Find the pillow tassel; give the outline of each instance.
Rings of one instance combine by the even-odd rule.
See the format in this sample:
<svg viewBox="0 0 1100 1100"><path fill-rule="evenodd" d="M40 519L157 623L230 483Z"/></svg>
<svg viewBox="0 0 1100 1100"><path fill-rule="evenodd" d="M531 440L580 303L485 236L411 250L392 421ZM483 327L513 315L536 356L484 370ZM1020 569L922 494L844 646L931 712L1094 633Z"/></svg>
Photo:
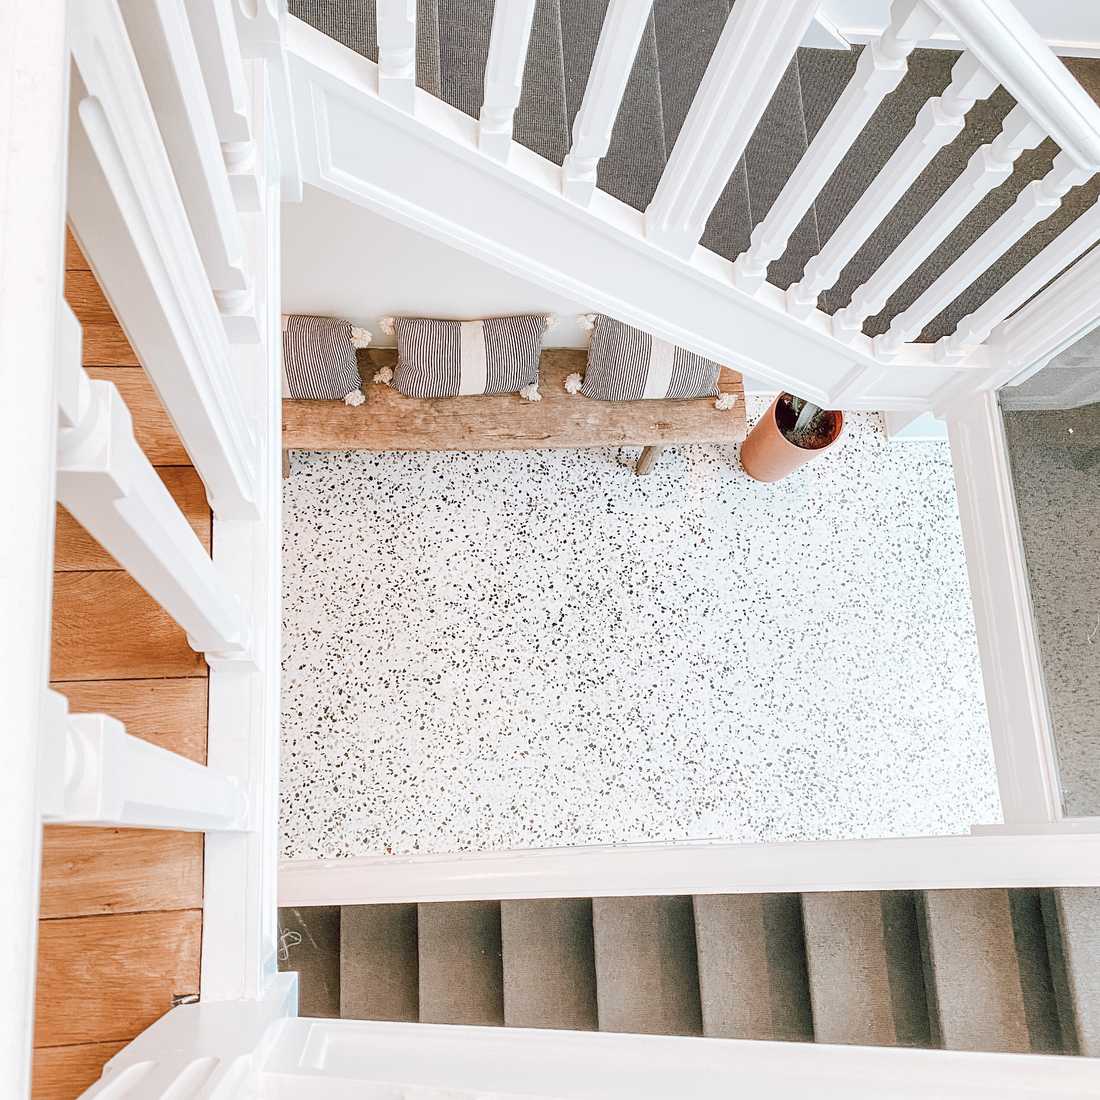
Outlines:
<svg viewBox="0 0 1100 1100"><path fill-rule="evenodd" d="M578 321L583 331L590 333L593 331L598 314L592 313L582 314L578 316Z"/></svg>
<svg viewBox="0 0 1100 1100"><path fill-rule="evenodd" d="M524 387L518 391L519 397L526 401L533 402L539 402L543 399L538 387L538 382L534 382Z"/></svg>
<svg viewBox="0 0 1100 1100"><path fill-rule="evenodd" d="M578 373L571 373L564 379L564 387L567 393L574 395L580 392L583 385L583 381L582 376Z"/></svg>
<svg viewBox="0 0 1100 1100"><path fill-rule="evenodd" d="M731 410L736 407L737 401L737 396L733 393L722 393L716 399L713 406L720 411L726 411Z"/></svg>
<svg viewBox="0 0 1100 1100"><path fill-rule="evenodd" d="M372 338L371 333L365 328L352 325L351 328L351 338L353 346L358 349L366 348L370 345Z"/></svg>
<svg viewBox="0 0 1100 1100"><path fill-rule="evenodd" d="M391 316L384 317L379 320L379 326L384 334L392 337L395 333L395 318Z"/></svg>
<svg viewBox="0 0 1100 1100"><path fill-rule="evenodd" d="M348 393L344 398L344 404L351 406L358 406L363 404L366 399L364 394L359 388Z"/></svg>
<svg viewBox="0 0 1100 1100"><path fill-rule="evenodd" d="M372 380L376 384L383 384L388 385L392 382L393 376L393 369L387 365L380 368L374 375Z"/></svg>
<svg viewBox="0 0 1100 1100"><path fill-rule="evenodd" d="M550 329L558 323L559 319L556 314L551 313L544 316L544 331Z"/></svg>

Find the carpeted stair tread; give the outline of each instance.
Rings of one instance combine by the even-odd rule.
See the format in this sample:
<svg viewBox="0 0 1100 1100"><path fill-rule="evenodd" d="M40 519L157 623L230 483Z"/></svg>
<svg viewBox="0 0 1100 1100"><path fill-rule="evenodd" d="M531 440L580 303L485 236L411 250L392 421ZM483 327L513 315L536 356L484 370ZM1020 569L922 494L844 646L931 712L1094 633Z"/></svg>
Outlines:
<svg viewBox="0 0 1100 1100"><path fill-rule="evenodd" d="M479 116L484 96L484 76L487 59L493 7L492 0L438 0L441 98L450 105L475 118Z"/></svg>
<svg viewBox="0 0 1100 1100"><path fill-rule="evenodd" d="M1067 1051L1090 1057L1100 1057L1100 888L1063 888L1044 892L1042 900L1047 940L1064 1045Z"/></svg>
<svg viewBox="0 0 1100 1100"><path fill-rule="evenodd" d="M1017 930L1017 920L1037 920L1035 913L1015 912L1010 892L1003 889L937 890L924 892L921 909L926 981L933 1012L937 1044L952 1050L1028 1053L1034 1049L1029 1017L1042 1009L1042 1004L1030 1004L1024 999L1037 997L1034 968L1020 962L1016 940L1042 935L1041 929ZM1050 1003L1049 995L1039 994L1041 1000Z"/></svg>
<svg viewBox="0 0 1100 1100"><path fill-rule="evenodd" d="M617 117L608 154L598 166L598 187L639 210L644 210L653 196L667 159L654 21L652 13L641 41ZM561 18L570 130L581 103L607 6L607 0L561 0Z"/></svg>
<svg viewBox="0 0 1100 1100"><path fill-rule="evenodd" d="M419 1019L425 1023L481 1025L500 1025L504 1023L504 1010L500 902L470 902L420 903L418 909Z"/></svg>
<svg viewBox="0 0 1100 1100"><path fill-rule="evenodd" d="M537 0L525 68L521 99L514 116L514 136L515 140L557 164L562 164L569 147L561 18L557 0Z"/></svg>
<svg viewBox="0 0 1100 1100"><path fill-rule="evenodd" d="M738 894L730 895L699 895L693 899L704 1034L709 1037L745 1039L812 1041L814 1037L799 894Z"/></svg>
<svg viewBox="0 0 1100 1100"><path fill-rule="evenodd" d="M818 1042L872 1045L928 1046L930 1036L929 1017L922 978L921 955L915 900L908 892L804 893L803 914L815 1037Z"/></svg>
<svg viewBox="0 0 1100 1100"><path fill-rule="evenodd" d="M694 6L691 19L685 19L680 5L674 0L657 0L653 11L666 147L671 152L726 21L730 10L728 0L702 0ZM704 246L731 260L747 249L752 228L746 167L742 157L709 220L701 242Z"/></svg>
<svg viewBox="0 0 1100 1100"><path fill-rule="evenodd" d="M302 1016L338 1019L341 1015L341 912L339 906L281 907L278 912L281 949L280 965L282 969L297 971L299 975L299 1011Z"/></svg>
<svg viewBox="0 0 1100 1100"><path fill-rule="evenodd" d="M583 1030L596 1030L598 1026L591 899L504 900L501 904L501 933L504 992L504 1021L507 1026Z"/></svg>
<svg viewBox="0 0 1100 1100"><path fill-rule="evenodd" d="M414 1022L418 1021L418 957L417 906L413 903L401 904L342 906L340 933L340 1013L343 1018Z"/></svg>
<svg viewBox="0 0 1100 1100"><path fill-rule="evenodd" d="M593 919L599 1023L600 1031L674 1035L702 1035L702 1026L692 901L691 897L667 896L659 897L593 898Z"/></svg>

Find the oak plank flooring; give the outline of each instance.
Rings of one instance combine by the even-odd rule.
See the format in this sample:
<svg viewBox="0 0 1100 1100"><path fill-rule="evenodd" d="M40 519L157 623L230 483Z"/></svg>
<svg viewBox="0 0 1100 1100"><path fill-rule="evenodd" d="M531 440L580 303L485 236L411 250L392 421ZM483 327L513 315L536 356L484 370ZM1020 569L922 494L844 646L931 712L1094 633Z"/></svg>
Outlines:
<svg viewBox="0 0 1100 1100"><path fill-rule="evenodd" d="M93 273L89 270L67 270L65 276L65 298L76 317L83 324L117 325L118 321Z"/></svg>
<svg viewBox="0 0 1100 1100"><path fill-rule="evenodd" d="M206 666L202 656L191 649L183 629L127 574L119 571L55 572L51 667L51 679L56 681L205 676Z"/></svg>
<svg viewBox="0 0 1100 1100"><path fill-rule="evenodd" d="M65 271L87 271L91 269L89 264L75 240L71 231L67 227L65 235Z"/></svg>
<svg viewBox="0 0 1100 1100"><path fill-rule="evenodd" d="M143 368L137 367L89 367L86 372L90 378L107 380L115 383L133 418L135 437L152 464L156 466L185 466L193 465Z"/></svg>
<svg viewBox="0 0 1100 1100"><path fill-rule="evenodd" d="M124 1042L115 1042L80 1044L68 1046L36 1049L34 1059L32 1100L73 1100L97 1080L105 1063L124 1047Z"/></svg>
<svg viewBox="0 0 1100 1100"><path fill-rule="evenodd" d="M116 323L111 324L86 324L83 329L82 354L82 361L85 366L140 366L139 361L121 327Z"/></svg>
<svg viewBox="0 0 1100 1100"><path fill-rule="evenodd" d="M129 1040L170 1009L174 995L195 993L199 990L201 909L45 920L40 922L35 1042L36 1046Z"/></svg>
<svg viewBox="0 0 1100 1100"><path fill-rule="evenodd" d="M58 505L55 534L54 569L60 571L118 570L119 565L69 513L63 506ZM159 467L157 472L209 554L211 547L211 515L204 486L192 467Z"/></svg>

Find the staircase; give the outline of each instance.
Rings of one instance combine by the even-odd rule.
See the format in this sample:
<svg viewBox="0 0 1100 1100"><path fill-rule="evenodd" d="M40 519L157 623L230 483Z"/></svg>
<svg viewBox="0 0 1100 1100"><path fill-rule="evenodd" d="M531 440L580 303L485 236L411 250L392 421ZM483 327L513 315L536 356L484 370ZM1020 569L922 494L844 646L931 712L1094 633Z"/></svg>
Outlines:
<svg viewBox="0 0 1100 1100"><path fill-rule="evenodd" d="M1100 889L1018 890L957 890L548 899L351 906L281 910L286 969L299 971L304 1014L356 1019L949 1049L954 1051L1100 1054Z"/></svg>
<svg viewBox="0 0 1100 1100"><path fill-rule="evenodd" d="M572 243L564 231L545 234L563 250L592 252L592 233L637 228L649 264L624 282L623 269L581 265L576 274L527 240L528 279L579 292L582 300L752 373L850 407L924 409L1004 382L1035 360L1036 346L1014 361L1003 324L1100 237L1100 110L1089 96L1100 91L1100 60L1072 59L1065 69L1021 19L1005 18L1003 4L895 4L893 20L873 46L851 52L798 48L798 30L817 6L811 0L624 3L620 0L520 0L494 19L493 0L420 0L405 27L387 1L290 0L290 13L379 67L377 78L291 28L299 103L339 86L339 115L354 109L355 125L344 133L327 106L300 119L300 130L317 133L318 170L309 181L500 262L506 257L491 225L478 225L469 202L445 233L447 199L420 182L387 189L377 162L359 179L339 147L356 132L368 146L392 141L393 117L373 119L364 93L415 77L421 93L405 106L420 125L473 145L519 177L559 194L574 221L590 214L605 225ZM693 315L657 284L686 274L674 256L719 285L724 295ZM914 49L944 21L975 53ZM415 54L415 64L389 63L379 50L378 27ZM1075 113L1090 151L1079 155L1067 128L1050 124L1050 113ZM469 184L442 168L444 143L434 142L441 182L461 195ZM776 311L769 334L758 313L739 315L745 298ZM1025 318L1031 334L1057 297L1048 293ZM1019 79L1028 50L1046 86ZM442 104L479 123L474 129L438 111ZM546 201L522 213L549 221ZM503 188L493 207L501 222ZM424 217L411 215L422 196Z"/></svg>

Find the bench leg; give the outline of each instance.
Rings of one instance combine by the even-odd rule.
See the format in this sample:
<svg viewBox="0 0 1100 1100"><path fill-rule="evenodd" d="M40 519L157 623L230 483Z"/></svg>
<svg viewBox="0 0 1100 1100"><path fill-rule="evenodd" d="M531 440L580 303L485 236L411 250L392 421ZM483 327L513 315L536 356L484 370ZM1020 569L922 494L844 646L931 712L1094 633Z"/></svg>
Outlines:
<svg viewBox="0 0 1100 1100"><path fill-rule="evenodd" d="M291 465L289 455L289 450L283 448L282 455L282 474L284 479L289 478L291 474Z"/></svg>
<svg viewBox="0 0 1100 1100"><path fill-rule="evenodd" d="M663 446L646 446L642 451L635 465L635 472L637 476L643 476L649 474L652 470L657 460L665 449Z"/></svg>

